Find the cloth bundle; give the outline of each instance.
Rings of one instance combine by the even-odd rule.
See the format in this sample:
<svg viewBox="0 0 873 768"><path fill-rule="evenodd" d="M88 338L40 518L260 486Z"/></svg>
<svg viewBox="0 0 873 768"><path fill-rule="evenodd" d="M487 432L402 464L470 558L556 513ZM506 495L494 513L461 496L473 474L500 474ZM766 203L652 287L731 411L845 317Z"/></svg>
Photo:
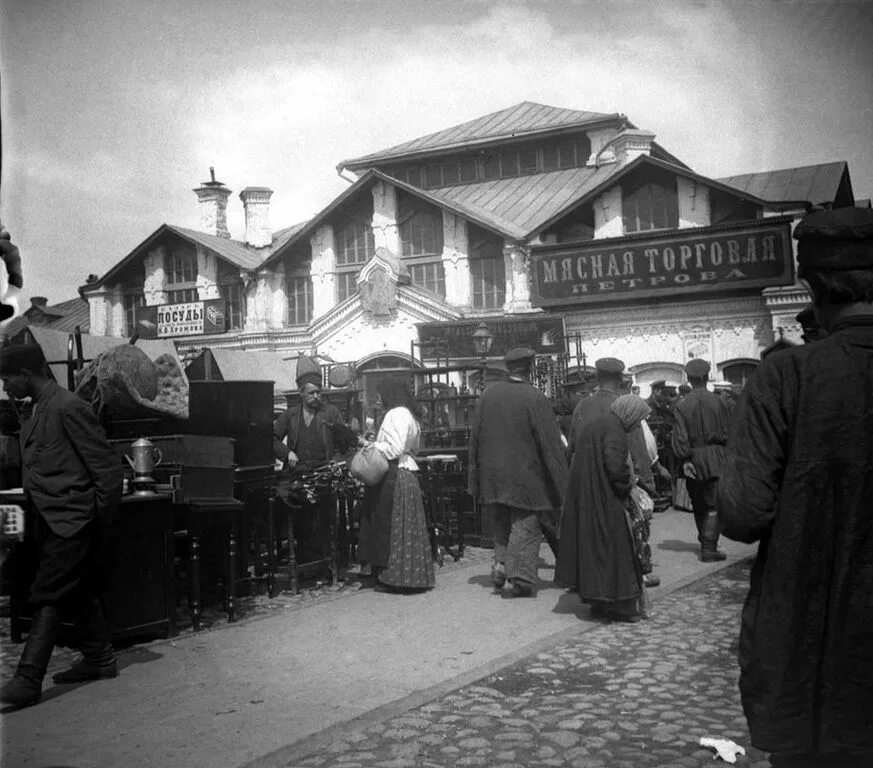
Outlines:
<svg viewBox="0 0 873 768"><path fill-rule="evenodd" d="M75 392L88 402L101 419L136 419L167 416L183 419L188 419L188 397L189 389L187 377L175 358L169 354L163 354L153 361L138 347L128 344L121 344L100 354L86 366L79 376Z"/></svg>

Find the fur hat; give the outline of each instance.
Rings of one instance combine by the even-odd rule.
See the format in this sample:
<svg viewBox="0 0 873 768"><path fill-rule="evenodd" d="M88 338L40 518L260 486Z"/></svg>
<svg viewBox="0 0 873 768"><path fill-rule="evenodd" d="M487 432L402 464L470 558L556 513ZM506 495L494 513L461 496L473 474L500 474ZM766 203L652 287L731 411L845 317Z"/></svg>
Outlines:
<svg viewBox="0 0 873 768"><path fill-rule="evenodd" d="M855 207L845 207L807 214L796 227L792 236L798 240L798 265L827 270L859 270L873 269L873 210Z"/></svg>
<svg viewBox="0 0 873 768"><path fill-rule="evenodd" d="M296 380L299 388L303 388L308 382L320 386L322 385L322 375L321 368L315 360L311 357L300 354L297 361Z"/></svg>
<svg viewBox="0 0 873 768"><path fill-rule="evenodd" d="M12 344L0 347L0 376L16 376L23 368L33 372L41 372L46 362L42 349L38 344L32 343L25 344Z"/></svg>

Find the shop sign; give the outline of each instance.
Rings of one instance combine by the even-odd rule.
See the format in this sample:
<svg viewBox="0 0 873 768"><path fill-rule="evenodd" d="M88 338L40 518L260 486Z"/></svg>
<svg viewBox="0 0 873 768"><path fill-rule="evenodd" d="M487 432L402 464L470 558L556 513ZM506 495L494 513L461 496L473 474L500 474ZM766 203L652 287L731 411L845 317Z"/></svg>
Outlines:
<svg viewBox="0 0 873 768"><path fill-rule="evenodd" d="M222 333L226 332L226 299L214 299L202 301L141 307L135 309L137 334L142 338L164 338L177 336L200 335Z"/></svg>
<svg viewBox="0 0 873 768"><path fill-rule="evenodd" d="M537 354L553 354L564 351L564 327L563 318L558 317L546 318L539 317L522 319L506 318L483 318L457 321L417 324L422 358L444 357L455 358L478 358L473 341L473 334L481 323L485 322L493 336L489 357L502 356L510 349L520 346L531 347Z"/></svg>
<svg viewBox="0 0 873 768"><path fill-rule="evenodd" d="M794 280L789 217L744 226L690 229L657 236L605 239L574 246L531 246L532 289L531 303L538 306L561 305L695 293L733 291L740 289L792 284Z"/></svg>

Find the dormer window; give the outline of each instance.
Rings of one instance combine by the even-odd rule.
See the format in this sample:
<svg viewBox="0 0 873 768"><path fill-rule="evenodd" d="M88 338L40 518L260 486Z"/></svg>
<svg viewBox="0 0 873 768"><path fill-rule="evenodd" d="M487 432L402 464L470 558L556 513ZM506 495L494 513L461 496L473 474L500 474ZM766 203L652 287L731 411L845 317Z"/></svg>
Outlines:
<svg viewBox="0 0 873 768"><path fill-rule="evenodd" d="M403 195L399 201L399 229L401 245L401 255L409 271L412 283L445 298L445 274L442 262L443 240L443 227L442 214L440 210L422 201Z"/></svg>
<svg viewBox="0 0 873 768"><path fill-rule="evenodd" d="M337 301L342 302L358 291L357 278L362 267L375 254L375 242L372 226L372 211L366 208L357 211L335 228L336 271Z"/></svg>
<svg viewBox="0 0 873 768"><path fill-rule="evenodd" d="M165 282L165 288L167 296L167 303L171 304L198 301L200 296L197 287L197 278L198 274L196 254L193 247L186 244L173 246L166 253L164 262Z"/></svg>
<svg viewBox="0 0 873 768"><path fill-rule="evenodd" d="M675 182L671 185L655 183L648 183L629 190L623 190L622 201L622 209L624 232L628 233L662 229L678 229L678 198Z"/></svg>

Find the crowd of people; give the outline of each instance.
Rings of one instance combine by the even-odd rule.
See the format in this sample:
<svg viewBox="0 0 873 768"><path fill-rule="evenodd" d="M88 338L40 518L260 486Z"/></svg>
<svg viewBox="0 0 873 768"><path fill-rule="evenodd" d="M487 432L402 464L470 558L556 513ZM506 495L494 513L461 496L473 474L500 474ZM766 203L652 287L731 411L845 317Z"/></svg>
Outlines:
<svg viewBox="0 0 873 768"><path fill-rule="evenodd" d="M688 384L674 395L659 381L647 401L624 385L624 363L612 357L596 361L597 390L559 418L530 379L533 351L514 348L506 356L507 377L490 383L481 394L471 426L468 490L492 519L494 536L493 587L512 597L535 597L539 548L544 535L556 554L555 578L602 618L636 622L647 614L646 585L654 585L648 537L655 502L668 491L674 506L693 510L702 561L720 561L719 536L760 544L741 621L740 688L754 746L770 752L772 766L869 766L873 762L873 219L870 209L846 208L809 214L797 227L799 276L810 292L813 307L798 316L807 343L766 356L738 400L708 390L709 363L693 358L685 367ZM15 676L0 691L2 703L22 706L39 702L46 666L63 618L72 619L80 632L82 660L55 680L77 682L116 676L117 668L97 596L96 569L101 533L121 495L122 468L89 406L53 383L36 344L0 348L0 379L12 397L33 399L33 412L21 431L21 478L36 515L41 559L31 593L33 621ZM415 458L421 440L417 405L405 384L389 377L377 385L383 417L376 434L355 435L320 397L320 372L300 367L301 402L276 419L274 453L285 468L329 458L342 440L376 448L388 466L382 477L367 488L361 514L359 553L375 583L388 590L421 591L435 586L433 561ZM0 252L21 280L16 249L3 237Z"/></svg>

